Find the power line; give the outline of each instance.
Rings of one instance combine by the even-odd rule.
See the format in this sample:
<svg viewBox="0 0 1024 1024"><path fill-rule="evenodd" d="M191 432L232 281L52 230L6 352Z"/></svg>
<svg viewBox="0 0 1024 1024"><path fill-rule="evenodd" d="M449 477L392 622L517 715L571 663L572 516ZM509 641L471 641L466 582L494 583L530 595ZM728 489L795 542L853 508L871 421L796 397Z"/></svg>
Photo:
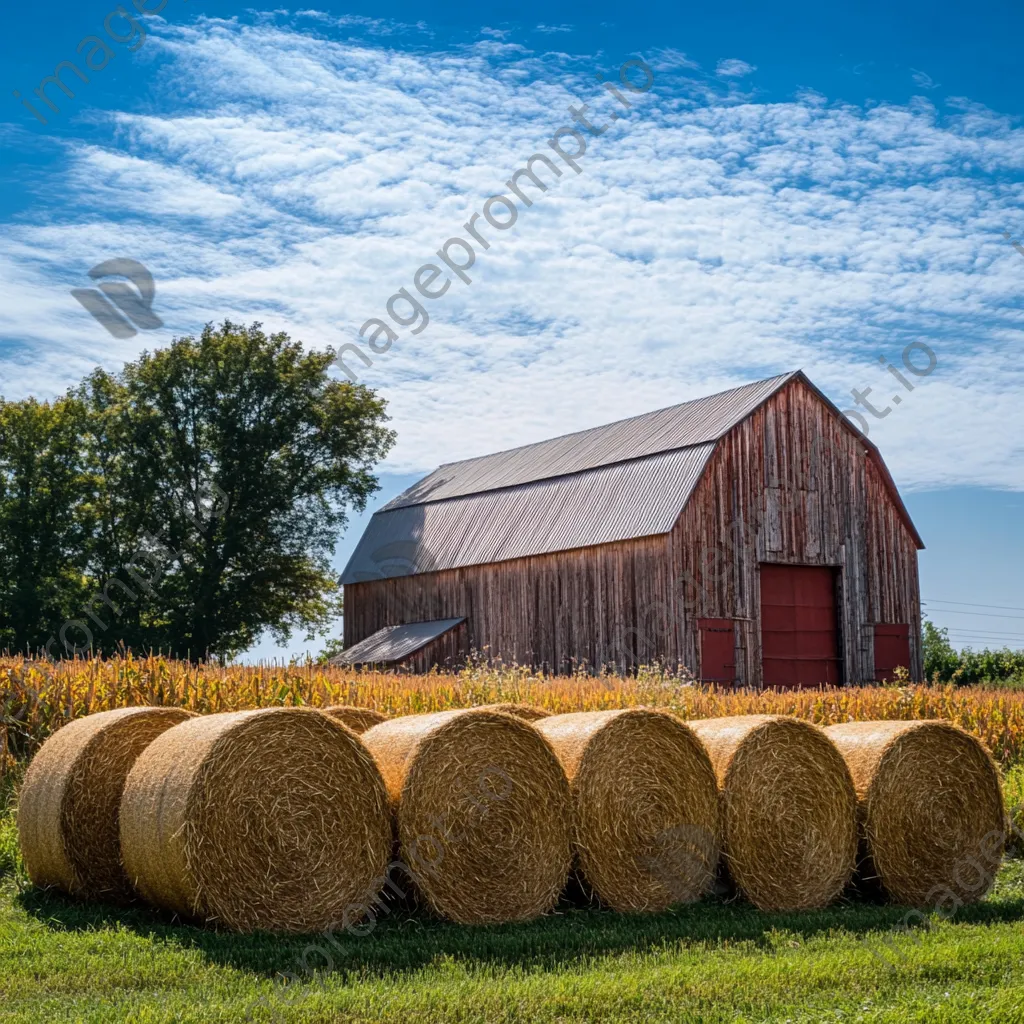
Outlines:
<svg viewBox="0 0 1024 1024"><path fill-rule="evenodd" d="M948 615L964 615L989 618L1008 618L1020 621L1024 621L1024 616L1016 616L999 613L985 612L974 612L943 608L936 608L936 612Z"/></svg>
<svg viewBox="0 0 1024 1024"><path fill-rule="evenodd" d="M989 638L963 637L951 637L949 641L951 645L956 644L980 644L997 651L1011 651L1016 652L1022 650L1021 641L1012 641Z"/></svg>
<svg viewBox="0 0 1024 1024"><path fill-rule="evenodd" d="M1024 606L1011 606L995 605L979 603L952 601L944 599L929 599L925 598L924 601L931 601L931 603L944 604L973 607L996 608L1008 610L1024 611Z"/></svg>
<svg viewBox="0 0 1024 1024"><path fill-rule="evenodd" d="M966 627L954 627L946 627L950 632L965 633L971 633L977 635L999 635L1015 637L1024 636L1024 634L1017 634L1004 631L977 629Z"/></svg>
<svg viewBox="0 0 1024 1024"><path fill-rule="evenodd" d="M950 644L961 647L969 646L975 650L989 651L995 653L1008 652L1016 656L1023 648L1004 641L999 641L969 638L951 638Z"/></svg>
<svg viewBox="0 0 1024 1024"><path fill-rule="evenodd" d="M954 624L948 628L957 629L961 631L988 632L1014 632L1015 628L1007 629L989 629L983 624L966 624L962 626ZM993 623L994 627L1000 625Z"/></svg>
<svg viewBox="0 0 1024 1024"><path fill-rule="evenodd" d="M951 634L950 639L952 640L959 641L967 639L980 640L997 643L1020 643L1024 642L1024 636L1002 636L987 634Z"/></svg>
<svg viewBox="0 0 1024 1024"><path fill-rule="evenodd" d="M950 642L961 650L970 650L976 653L982 653L987 652L995 654L1004 652L1008 652L1012 655L1017 655L1022 648L1009 646L998 646L996 642L966 639L952 641Z"/></svg>
<svg viewBox="0 0 1024 1024"><path fill-rule="evenodd" d="M1024 612L1024 607L992 605L966 602L956 602L934 599L925 599L924 603L956 605L964 607L973 607L996 608L1005 610L1020 611Z"/></svg>

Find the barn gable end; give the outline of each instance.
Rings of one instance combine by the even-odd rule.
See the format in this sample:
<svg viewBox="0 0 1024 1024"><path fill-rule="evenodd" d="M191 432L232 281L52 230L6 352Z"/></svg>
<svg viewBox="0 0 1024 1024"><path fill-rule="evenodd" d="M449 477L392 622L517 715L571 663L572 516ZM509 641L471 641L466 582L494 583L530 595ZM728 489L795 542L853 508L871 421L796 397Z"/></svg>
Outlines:
<svg viewBox="0 0 1024 1024"><path fill-rule="evenodd" d="M680 661L699 667L700 619L730 619L735 623L737 684L761 686L763 661L760 571L763 565L821 566L835 569L837 624L844 682L874 680L874 626L885 623L909 624L911 675L921 678L920 611L917 553L922 543L875 448L847 424L836 408L802 377L788 384L723 438L671 535L670 561L678 586L671 614L678 627Z"/></svg>

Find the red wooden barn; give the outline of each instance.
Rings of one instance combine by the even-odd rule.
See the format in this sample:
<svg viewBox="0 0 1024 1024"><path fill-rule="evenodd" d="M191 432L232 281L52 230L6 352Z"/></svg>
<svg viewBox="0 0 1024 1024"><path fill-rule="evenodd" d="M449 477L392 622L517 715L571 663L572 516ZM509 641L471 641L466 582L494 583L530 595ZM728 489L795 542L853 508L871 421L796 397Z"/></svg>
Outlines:
<svg viewBox="0 0 1024 1024"><path fill-rule="evenodd" d="M458 663L471 651L552 671L646 664L686 665L698 678L745 686L800 686L888 679L899 665L922 677L917 551L924 547L878 451L800 371L625 420L489 456L443 465L374 514L343 575L345 664L403 665L415 670Z"/></svg>

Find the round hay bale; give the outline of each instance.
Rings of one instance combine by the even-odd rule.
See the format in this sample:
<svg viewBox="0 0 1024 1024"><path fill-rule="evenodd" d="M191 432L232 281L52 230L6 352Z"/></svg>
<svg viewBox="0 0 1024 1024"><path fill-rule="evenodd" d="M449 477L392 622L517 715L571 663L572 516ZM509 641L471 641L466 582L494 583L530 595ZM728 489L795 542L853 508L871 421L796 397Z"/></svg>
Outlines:
<svg viewBox="0 0 1024 1024"><path fill-rule="evenodd" d="M158 707L129 707L94 714L69 722L46 740L29 766L19 797L17 820L22 854L28 875L36 886L54 886L79 897L122 902L134 894L122 866L119 842L119 811L122 792L129 771L143 750L163 732L193 716L183 709Z"/></svg>
<svg viewBox="0 0 1024 1024"><path fill-rule="evenodd" d="M373 709L349 705L333 705L322 709L324 713L330 716L348 727L358 734L362 734L370 728L387 720L387 716Z"/></svg>
<svg viewBox="0 0 1024 1024"><path fill-rule="evenodd" d="M857 791L864 849L859 871L862 882L876 881L894 901L917 906L934 906L949 900L957 905L981 899L990 889L1002 859L1006 836L1003 802L997 769L987 751L976 739L949 722L915 721L854 722L829 727L825 731L847 762Z"/></svg>
<svg viewBox="0 0 1024 1024"><path fill-rule="evenodd" d="M538 706L529 704L502 703L483 705L479 709L509 714L528 722L534 722L552 716L550 712Z"/></svg>
<svg viewBox="0 0 1024 1024"><path fill-rule="evenodd" d="M554 907L571 867L571 803L567 779L552 749L530 724L510 715L482 709L467 709L397 718L372 728L362 737L380 767L396 808L400 855L422 898L435 912L463 925L519 921L535 917Z"/></svg>
<svg viewBox="0 0 1024 1024"><path fill-rule="evenodd" d="M761 910L794 910L824 906L840 894L854 871L857 847L856 799L850 774L839 752L821 730L809 723L785 716L753 715L690 721L690 726L708 749L721 789L723 861L738 889Z"/></svg>
<svg viewBox="0 0 1024 1024"><path fill-rule="evenodd" d="M552 745L566 772L574 800L574 847L585 882L604 904L618 911L657 911L676 903L697 900L711 888L718 861L718 789L714 771L704 746L687 725L673 715L660 711L632 709L564 714L539 720L534 726Z"/></svg>
<svg viewBox="0 0 1024 1024"><path fill-rule="evenodd" d="M351 729L314 709L281 707L206 716L186 722L165 733L137 760L125 786L121 810L121 842L126 871L142 896L158 907L242 931L308 932L358 922L383 883L393 835L385 786L371 756Z"/></svg>

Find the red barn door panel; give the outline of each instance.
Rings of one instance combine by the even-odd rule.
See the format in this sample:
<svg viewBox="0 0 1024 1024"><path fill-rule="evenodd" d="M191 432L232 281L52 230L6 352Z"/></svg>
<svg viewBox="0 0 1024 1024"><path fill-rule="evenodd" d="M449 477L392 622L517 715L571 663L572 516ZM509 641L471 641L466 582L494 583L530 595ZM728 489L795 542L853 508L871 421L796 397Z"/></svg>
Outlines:
<svg viewBox="0 0 1024 1024"><path fill-rule="evenodd" d="M700 677L702 681L708 682L735 683L735 632L733 619L698 619L698 625L700 640Z"/></svg>
<svg viewBox="0 0 1024 1024"><path fill-rule="evenodd" d="M874 629L874 656L875 680L879 682L894 679L894 671L898 666L909 670L910 662L909 624L875 624Z"/></svg>
<svg viewBox="0 0 1024 1024"><path fill-rule="evenodd" d="M830 567L761 564L760 572L763 681L765 686L803 687L824 684L838 685L841 681L841 663L836 608L835 571Z"/></svg>

